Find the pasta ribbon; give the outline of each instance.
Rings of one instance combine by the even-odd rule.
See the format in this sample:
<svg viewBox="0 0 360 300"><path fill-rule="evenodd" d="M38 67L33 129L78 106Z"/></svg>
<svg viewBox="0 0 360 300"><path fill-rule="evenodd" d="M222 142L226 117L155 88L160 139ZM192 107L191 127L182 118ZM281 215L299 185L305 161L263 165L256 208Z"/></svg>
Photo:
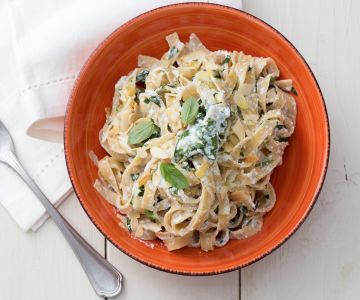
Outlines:
<svg viewBox="0 0 360 300"><path fill-rule="evenodd" d="M95 189L116 208L121 226L137 238L145 240L160 239L170 252L186 247L199 247L205 252L227 244L230 239L245 239L260 231L263 224L263 216L276 205L276 194L270 180L273 169L282 163L282 157L296 124L296 102L290 93L294 91L292 80L280 78L280 72L273 58L254 57L237 51L209 51L195 34L191 34L188 42L183 43L176 32L166 37L169 48L160 59L142 55L138 56L138 67L116 83L112 106L107 111L106 121L99 135L100 144L108 154L98 161L93 152L89 154L98 168L98 178L94 184Z"/></svg>

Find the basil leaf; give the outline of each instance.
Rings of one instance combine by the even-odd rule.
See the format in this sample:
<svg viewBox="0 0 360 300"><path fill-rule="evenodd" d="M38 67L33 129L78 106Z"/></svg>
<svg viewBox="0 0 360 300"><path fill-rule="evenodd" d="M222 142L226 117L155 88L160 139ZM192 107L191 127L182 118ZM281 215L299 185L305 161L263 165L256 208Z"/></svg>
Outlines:
<svg viewBox="0 0 360 300"><path fill-rule="evenodd" d="M169 51L168 55L168 59L170 59L174 57L178 52L179 51L176 47L172 47Z"/></svg>
<svg viewBox="0 0 360 300"><path fill-rule="evenodd" d="M256 164L255 166L257 167L261 166L259 167L264 167L270 164L270 162L271 164L273 160L269 158L265 158L264 160Z"/></svg>
<svg viewBox="0 0 360 300"><path fill-rule="evenodd" d="M144 102L144 103L149 104L151 102L159 106L160 108L161 106L160 99L158 97L154 96L150 96L150 97L145 99Z"/></svg>
<svg viewBox="0 0 360 300"><path fill-rule="evenodd" d="M131 221L130 218L126 217L126 226L129 232L131 233L132 231L131 225Z"/></svg>
<svg viewBox="0 0 360 300"><path fill-rule="evenodd" d="M294 95L298 96L298 94L295 88L293 87L292 86L291 91Z"/></svg>
<svg viewBox="0 0 360 300"><path fill-rule="evenodd" d="M142 88L138 88L137 86L136 91L136 93L134 101L135 101L138 105L140 101L139 98L140 94L144 92L144 89Z"/></svg>
<svg viewBox="0 0 360 300"><path fill-rule="evenodd" d="M231 58L231 56L230 55L226 55L226 56L223 62L222 63L223 65L230 62Z"/></svg>
<svg viewBox="0 0 360 300"><path fill-rule="evenodd" d="M237 112L241 120L244 120L244 118L242 114L241 110L237 105Z"/></svg>
<svg viewBox="0 0 360 300"><path fill-rule="evenodd" d="M142 197L143 195L144 197L144 186L143 185L139 187L138 192L138 196Z"/></svg>
<svg viewBox="0 0 360 300"><path fill-rule="evenodd" d="M187 180L185 176L171 163L161 163L160 167L160 171L162 176L165 180L166 181L174 187L178 189L183 189L189 187L188 181Z"/></svg>
<svg viewBox="0 0 360 300"><path fill-rule="evenodd" d="M168 189L171 194L176 195L178 194L178 189L174 187L171 187Z"/></svg>
<svg viewBox="0 0 360 300"><path fill-rule="evenodd" d="M249 212L248 211L247 207L243 206L240 206L239 209L242 214L245 215Z"/></svg>
<svg viewBox="0 0 360 300"><path fill-rule="evenodd" d="M230 118L233 122L237 117L238 115L238 111L239 107L236 105L231 105L230 112Z"/></svg>
<svg viewBox="0 0 360 300"><path fill-rule="evenodd" d="M174 157L175 161L178 162L185 158L188 158L192 156L200 153L206 156L210 160L215 160L218 149L218 134L215 120L209 119L205 122L200 124L198 123L194 126L196 142L189 142L192 140L188 138L190 133L188 129L178 136L178 141L175 148ZM178 143L185 138L186 142ZM226 124L224 124L226 128Z"/></svg>
<svg viewBox="0 0 360 300"><path fill-rule="evenodd" d="M200 105L199 108L199 109L198 113L196 117L196 121L199 120L201 120L205 118L206 114L206 110L204 106Z"/></svg>
<svg viewBox="0 0 360 300"><path fill-rule="evenodd" d="M139 177L139 173L134 173L130 175L133 181L136 181Z"/></svg>
<svg viewBox="0 0 360 300"><path fill-rule="evenodd" d="M206 124L202 131L203 132L207 132L206 134L207 138L204 138L204 146L203 151L204 155L208 158L208 160L212 161L216 159L216 155L218 150L218 134L216 126L216 122L212 119L208 119ZM226 123L224 124L220 124L221 128L225 125L226 128Z"/></svg>
<svg viewBox="0 0 360 300"><path fill-rule="evenodd" d="M182 107L181 114L181 120L184 125L192 124L195 120L197 116L199 109L199 105L197 101L194 97L189 97L184 103Z"/></svg>
<svg viewBox="0 0 360 300"><path fill-rule="evenodd" d="M207 141L207 144L203 151L204 151L205 156L210 160L215 160L218 148L218 138L215 134L215 136L211 136L210 141Z"/></svg>
<svg viewBox="0 0 360 300"><path fill-rule="evenodd" d="M282 124L279 124L274 127L280 130L284 128L286 128L286 126Z"/></svg>
<svg viewBox="0 0 360 300"><path fill-rule="evenodd" d="M176 162L179 162L184 156L184 149L178 147L178 143L177 144L174 153L174 158ZM184 138L188 136L189 136L190 133L189 130L185 130L183 133L179 134L178 139L178 141L179 141Z"/></svg>
<svg viewBox="0 0 360 300"><path fill-rule="evenodd" d="M154 124L154 132L149 138L144 141L145 142L146 142L150 139L155 138L157 138L161 136L161 130L159 126L158 128L158 126Z"/></svg>
<svg viewBox="0 0 360 300"><path fill-rule="evenodd" d="M155 213L149 210L145 210L145 215L152 220L155 221L157 220L156 216L153 214Z"/></svg>
<svg viewBox="0 0 360 300"><path fill-rule="evenodd" d="M138 73L136 77L136 81L137 83L140 82L145 83L145 80L149 73L149 70L145 69L142 70Z"/></svg>
<svg viewBox="0 0 360 300"><path fill-rule="evenodd" d="M221 79L222 79L220 72L216 70L214 70L213 73L214 78Z"/></svg>
<svg viewBox="0 0 360 300"><path fill-rule="evenodd" d="M159 131L159 127L158 127L151 121L146 121L136 125L130 130L128 140L128 144L131 145L140 143L145 141L149 138L154 134L155 134Z"/></svg>

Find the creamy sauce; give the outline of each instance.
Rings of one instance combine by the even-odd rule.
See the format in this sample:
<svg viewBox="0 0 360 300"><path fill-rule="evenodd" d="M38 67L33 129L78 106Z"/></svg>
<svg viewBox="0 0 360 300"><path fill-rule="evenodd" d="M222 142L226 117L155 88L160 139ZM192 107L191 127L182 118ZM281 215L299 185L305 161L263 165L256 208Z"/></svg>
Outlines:
<svg viewBox="0 0 360 300"><path fill-rule="evenodd" d="M220 140L219 135L223 134L227 126L227 121L230 116L230 107L224 104L215 104L213 105L209 105L207 111L205 118L192 125L189 126L187 131L186 136L179 136L176 148L177 150L181 150L184 154L184 156L189 157L197 153L203 154L211 160L216 160L216 154L220 144Z"/></svg>

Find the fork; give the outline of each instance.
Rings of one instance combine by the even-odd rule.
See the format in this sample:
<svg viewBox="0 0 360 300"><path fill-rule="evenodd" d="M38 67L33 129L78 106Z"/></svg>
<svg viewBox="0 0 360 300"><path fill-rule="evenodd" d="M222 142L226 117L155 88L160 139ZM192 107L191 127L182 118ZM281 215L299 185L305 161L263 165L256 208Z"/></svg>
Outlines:
<svg viewBox="0 0 360 300"><path fill-rule="evenodd" d="M77 257L97 295L104 297L114 297L120 293L122 286L122 274L106 260L79 235L76 231L61 215L31 178L20 162L16 155L14 144L11 136L4 124L0 120L0 162L4 163L16 171L16 172L35 194L38 198L62 233L71 247Z"/></svg>

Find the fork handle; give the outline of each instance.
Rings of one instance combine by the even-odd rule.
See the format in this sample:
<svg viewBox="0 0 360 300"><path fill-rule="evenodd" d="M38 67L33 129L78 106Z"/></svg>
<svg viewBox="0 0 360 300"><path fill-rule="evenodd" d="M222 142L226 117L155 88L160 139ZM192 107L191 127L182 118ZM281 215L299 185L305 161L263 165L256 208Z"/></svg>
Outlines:
<svg viewBox="0 0 360 300"><path fill-rule="evenodd" d="M122 285L122 274L106 260L80 236L72 226L65 220L40 189L36 183L31 178L19 161L14 153L10 152L5 162L12 168L13 168L39 199L60 230L61 231L79 260L85 272L97 295L104 297L113 297L120 293Z"/></svg>

